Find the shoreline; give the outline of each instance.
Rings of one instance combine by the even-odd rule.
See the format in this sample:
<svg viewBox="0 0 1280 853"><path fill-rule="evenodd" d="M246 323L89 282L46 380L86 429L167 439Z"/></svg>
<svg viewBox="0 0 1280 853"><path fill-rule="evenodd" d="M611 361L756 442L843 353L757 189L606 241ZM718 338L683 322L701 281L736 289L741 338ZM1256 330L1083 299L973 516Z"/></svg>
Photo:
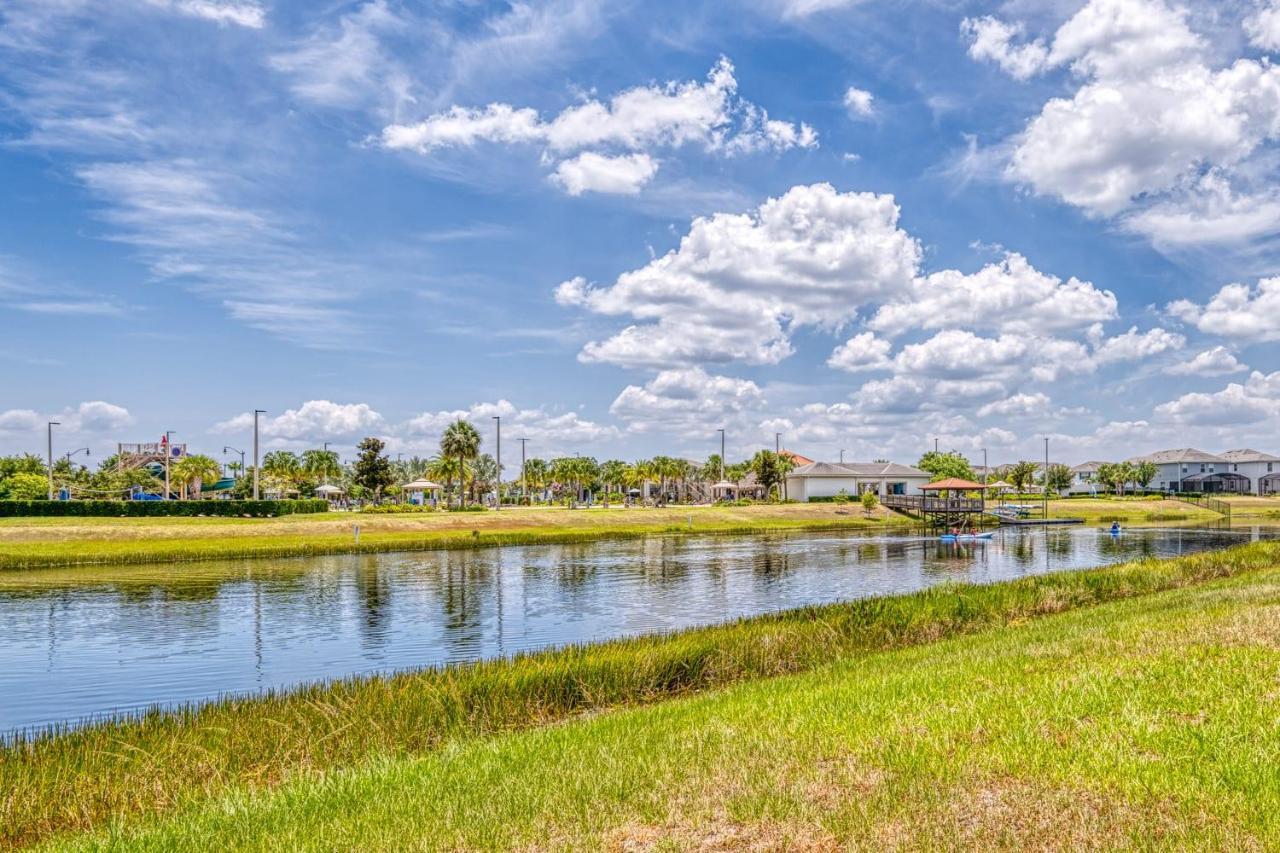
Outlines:
<svg viewBox="0 0 1280 853"><path fill-rule="evenodd" d="M237 790L266 790L383 758L431 755L449 744L546 725L624 707L646 705L745 682L810 671L833 660L910 647L1066 612L1275 567L1280 561L1280 543L1253 543L1215 552L1023 578L986 585L945 585L914 593L787 611L703 628L564 648L472 664L344 680L187 707L18 740L0 749L0 846L33 843L71 831L97 830L110 821L163 814Z"/></svg>
<svg viewBox="0 0 1280 853"><path fill-rule="evenodd" d="M341 535L200 537L142 540L86 540L0 544L0 572L55 568L137 564L185 563L206 561L455 550L618 541L652 537L675 537L703 535L756 535L772 533L842 531L874 532L878 530L900 532L918 526L918 522L907 519L764 519L754 523L696 521L692 524L651 524L593 528L558 529L552 526L526 528L450 530L364 533L358 541L353 533Z"/></svg>

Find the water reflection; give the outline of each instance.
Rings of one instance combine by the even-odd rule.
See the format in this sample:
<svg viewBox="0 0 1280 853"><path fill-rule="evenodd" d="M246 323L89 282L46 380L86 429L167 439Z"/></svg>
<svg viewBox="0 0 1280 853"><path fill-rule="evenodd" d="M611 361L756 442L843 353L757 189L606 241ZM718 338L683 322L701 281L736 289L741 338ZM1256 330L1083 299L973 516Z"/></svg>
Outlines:
<svg viewBox="0 0 1280 853"><path fill-rule="evenodd" d="M944 581L984 582L1150 556L1169 556L1271 536L1268 530L1131 530L1116 538L1102 529L1062 529L1031 531L1008 530L986 543L945 543L926 537L872 537L838 534L670 538L488 550L229 562L102 570L75 569L0 576L0 623L6 631L0 654L0 731L147 707L362 673L466 661L555 645L710 623L773 610L913 590Z"/></svg>

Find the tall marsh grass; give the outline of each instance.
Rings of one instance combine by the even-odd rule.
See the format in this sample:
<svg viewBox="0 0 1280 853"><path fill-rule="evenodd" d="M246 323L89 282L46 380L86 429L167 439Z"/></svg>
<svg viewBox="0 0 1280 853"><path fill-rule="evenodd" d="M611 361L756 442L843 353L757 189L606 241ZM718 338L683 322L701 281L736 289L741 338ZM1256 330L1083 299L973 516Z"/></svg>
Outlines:
<svg viewBox="0 0 1280 853"><path fill-rule="evenodd" d="M1170 589L1276 565L1280 560L1280 543L1257 543L1228 550L1168 560L1146 560L1107 568L1032 577L985 586L949 585L906 595L795 610L714 627L525 655L516 658L382 677L354 679L194 707L20 739L0 749L0 845L17 846L129 816L160 812L237 787L262 787L383 757L422 754L453 740L545 724L578 714L630 704L651 702L746 680L805 671L840 657L910 645L1118 599Z"/></svg>

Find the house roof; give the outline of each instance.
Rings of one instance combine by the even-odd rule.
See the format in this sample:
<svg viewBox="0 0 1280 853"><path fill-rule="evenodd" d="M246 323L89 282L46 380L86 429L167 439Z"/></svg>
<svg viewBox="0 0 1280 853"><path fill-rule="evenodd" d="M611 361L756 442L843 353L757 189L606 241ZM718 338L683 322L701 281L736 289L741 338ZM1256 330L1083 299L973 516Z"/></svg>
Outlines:
<svg viewBox="0 0 1280 853"><path fill-rule="evenodd" d="M787 475L790 477L840 477L869 478L892 477L919 478L928 479L930 475L926 472L913 467L890 462L856 463L841 463L814 462L797 467Z"/></svg>
<svg viewBox="0 0 1280 853"><path fill-rule="evenodd" d="M1070 469L1072 473L1095 473L1099 470L1101 466L1108 463L1100 461L1089 461L1078 464Z"/></svg>
<svg viewBox="0 0 1280 853"><path fill-rule="evenodd" d="M782 449L779 455L789 459L796 467L811 464L816 461L793 451Z"/></svg>
<svg viewBox="0 0 1280 853"><path fill-rule="evenodd" d="M403 485L403 488L409 490L438 490L442 488L440 485L428 480L420 479Z"/></svg>
<svg viewBox="0 0 1280 853"><path fill-rule="evenodd" d="M1183 448L1157 451L1148 455L1135 457L1127 461L1134 463L1150 462L1158 464L1197 463L1204 462L1219 463L1228 461L1222 457L1193 448Z"/></svg>
<svg viewBox="0 0 1280 853"><path fill-rule="evenodd" d="M967 480L956 478L948 478L922 486L922 490L980 490L984 488L982 484Z"/></svg>
<svg viewBox="0 0 1280 853"><path fill-rule="evenodd" d="M1238 449L1236 450L1228 450L1221 454L1222 458L1232 462L1280 462L1280 458L1270 454L1251 449Z"/></svg>

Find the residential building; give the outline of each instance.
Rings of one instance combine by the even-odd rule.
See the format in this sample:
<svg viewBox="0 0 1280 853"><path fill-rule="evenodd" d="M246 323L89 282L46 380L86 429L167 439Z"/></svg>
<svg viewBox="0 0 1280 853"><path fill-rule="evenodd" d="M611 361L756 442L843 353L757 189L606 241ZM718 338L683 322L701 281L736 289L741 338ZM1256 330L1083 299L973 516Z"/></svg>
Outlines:
<svg viewBox="0 0 1280 853"><path fill-rule="evenodd" d="M1096 480L1100 468L1105 462L1095 460L1082 463L1070 468L1072 476L1071 484L1067 491L1068 494L1094 494L1100 491L1105 491L1107 487Z"/></svg>
<svg viewBox="0 0 1280 853"><path fill-rule="evenodd" d="M1159 451L1127 460L1132 464L1151 462L1157 467L1157 474L1148 487L1157 490L1179 492L1249 492L1251 483L1245 483L1246 477L1230 470L1230 463L1223 457L1193 448L1184 448Z"/></svg>
<svg viewBox="0 0 1280 853"><path fill-rule="evenodd" d="M1220 455L1230 466L1230 472L1248 478L1250 484L1243 491L1258 495L1266 495L1280 493L1280 457L1250 449L1228 450Z"/></svg>
<svg viewBox="0 0 1280 853"><path fill-rule="evenodd" d="M915 495L921 493L921 487L930 483L931 475L927 472L913 467L890 462L858 463L838 463L815 462L794 468L786 477L787 497L806 503L815 498L831 498L843 492L854 499L867 490L882 498L888 495Z"/></svg>

